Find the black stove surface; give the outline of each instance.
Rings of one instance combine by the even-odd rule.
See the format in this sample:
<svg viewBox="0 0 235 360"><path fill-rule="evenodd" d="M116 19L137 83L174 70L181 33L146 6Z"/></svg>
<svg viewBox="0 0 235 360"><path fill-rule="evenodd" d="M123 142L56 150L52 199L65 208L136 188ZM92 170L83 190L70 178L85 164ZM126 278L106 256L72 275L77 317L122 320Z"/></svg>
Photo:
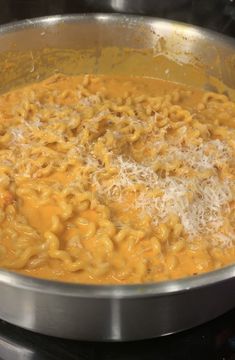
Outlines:
<svg viewBox="0 0 235 360"><path fill-rule="evenodd" d="M235 309L212 321L193 329L178 334L156 339L127 343L97 343L63 340L32 333L0 320L0 360L97 360L231 360L235 360ZM144 14L182 21L208 28L235 37L235 0L73 0L0 0L0 24L21 19L54 14L90 12L120 12Z"/></svg>

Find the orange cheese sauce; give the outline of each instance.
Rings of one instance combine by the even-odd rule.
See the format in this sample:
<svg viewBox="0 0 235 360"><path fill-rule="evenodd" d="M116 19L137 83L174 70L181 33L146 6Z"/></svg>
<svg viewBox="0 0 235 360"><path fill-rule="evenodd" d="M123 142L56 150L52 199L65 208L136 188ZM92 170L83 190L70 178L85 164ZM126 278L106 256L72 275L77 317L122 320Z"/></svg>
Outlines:
<svg viewBox="0 0 235 360"><path fill-rule="evenodd" d="M234 163L235 141L235 104L225 96L187 87L179 84L151 78L98 76L89 75L68 77L63 75L57 75L44 81L11 91L0 97L0 267L41 278L80 283L111 284L123 284L153 282L191 276L221 268L235 262L235 167Z"/></svg>

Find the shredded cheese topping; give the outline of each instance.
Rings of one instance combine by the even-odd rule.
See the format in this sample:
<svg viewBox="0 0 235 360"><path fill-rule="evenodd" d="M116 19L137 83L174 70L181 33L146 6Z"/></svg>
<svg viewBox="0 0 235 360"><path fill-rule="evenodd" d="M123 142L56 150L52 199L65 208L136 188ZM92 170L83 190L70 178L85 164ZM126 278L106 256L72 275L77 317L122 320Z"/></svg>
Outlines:
<svg viewBox="0 0 235 360"><path fill-rule="evenodd" d="M188 166L199 171L199 176L201 170L213 170L212 175L200 178L185 178L181 176L170 175L163 177L159 176L154 169L154 162L149 165L140 164L130 159L126 160L121 156L115 157L111 165L114 170L114 175L106 181L104 180L99 180L99 176L106 169L99 166L97 161L96 168L100 169L92 174L92 180L95 184L99 195L106 196L108 200L124 199L126 190L135 192L135 201L131 205L150 215L154 224L158 224L162 221L166 220L169 215L173 213L179 216L187 234L191 237L199 234L216 232L223 223L223 211L226 211L226 205L233 199L230 180L222 181L217 174L215 168L218 163L226 164L229 158L229 150L222 142L218 141L206 143L202 150L202 146L186 149L175 149L175 158L172 152L166 156L157 156L155 160L169 166L170 160L177 161L179 158L182 162L182 166ZM204 153L210 146L214 147L216 152L214 155Z"/></svg>

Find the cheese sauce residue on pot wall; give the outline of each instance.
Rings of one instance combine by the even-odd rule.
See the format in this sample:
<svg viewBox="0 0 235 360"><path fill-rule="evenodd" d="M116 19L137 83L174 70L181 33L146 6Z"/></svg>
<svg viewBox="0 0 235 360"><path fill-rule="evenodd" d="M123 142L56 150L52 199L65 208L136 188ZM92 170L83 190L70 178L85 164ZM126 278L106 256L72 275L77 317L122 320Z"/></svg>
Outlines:
<svg viewBox="0 0 235 360"><path fill-rule="evenodd" d="M82 283L112 284L154 282L194 275L222 267L235 261L235 161L235 104L224 95L205 92L167 81L140 77L95 76L91 75L69 77L64 75L56 75L44 81L8 92L0 97L0 267L37 277Z"/></svg>

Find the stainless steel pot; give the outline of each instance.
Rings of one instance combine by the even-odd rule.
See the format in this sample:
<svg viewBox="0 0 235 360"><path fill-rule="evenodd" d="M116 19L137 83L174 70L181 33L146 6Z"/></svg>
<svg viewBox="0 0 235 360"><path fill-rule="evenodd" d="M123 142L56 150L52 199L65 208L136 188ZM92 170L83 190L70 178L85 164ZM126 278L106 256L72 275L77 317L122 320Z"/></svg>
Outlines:
<svg viewBox="0 0 235 360"><path fill-rule="evenodd" d="M232 91L229 87L235 86L235 43L231 39L187 25L151 18L111 15L85 15L81 16L59 16L25 21L0 28L0 79L2 91L19 84L37 80L56 71L75 72L97 72L150 75L186 82L190 73L192 84L198 86L207 85L211 81L215 87L219 84L217 80L213 82L212 75L218 78L228 85L225 91ZM154 284L123 286L101 286L68 284L31 278L0 269L0 318L17 325L40 333L67 338L90 340L133 340L165 335L195 326L219 315L234 307L235 303L235 265L200 276ZM163 55L167 55L169 59L165 72L161 60ZM107 58L107 51L117 55ZM203 76L197 76L199 69ZM6 70L6 63L11 65ZM177 59L181 64L174 63ZM179 68L184 70L179 74Z"/></svg>

